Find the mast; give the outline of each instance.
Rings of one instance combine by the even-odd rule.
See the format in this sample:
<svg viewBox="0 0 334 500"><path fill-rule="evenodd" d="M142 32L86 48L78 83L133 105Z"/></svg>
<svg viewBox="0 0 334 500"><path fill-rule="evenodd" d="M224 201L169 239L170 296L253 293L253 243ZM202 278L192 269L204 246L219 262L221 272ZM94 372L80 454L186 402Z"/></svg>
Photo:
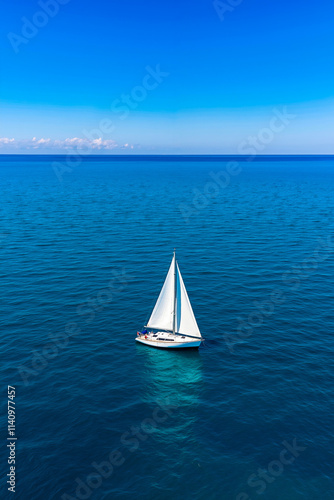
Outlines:
<svg viewBox="0 0 334 500"><path fill-rule="evenodd" d="M176 300L177 288L176 269L176 264L175 247L174 249L174 258L173 256L174 262L174 291L173 310L173 334L175 334L176 312Z"/></svg>

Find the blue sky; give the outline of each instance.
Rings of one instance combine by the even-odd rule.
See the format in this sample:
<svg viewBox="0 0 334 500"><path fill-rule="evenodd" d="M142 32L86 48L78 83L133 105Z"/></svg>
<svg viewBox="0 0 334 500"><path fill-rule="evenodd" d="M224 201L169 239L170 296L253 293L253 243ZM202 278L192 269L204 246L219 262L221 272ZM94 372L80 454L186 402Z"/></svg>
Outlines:
<svg viewBox="0 0 334 500"><path fill-rule="evenodd" d="M0 126L0 153L49 153L79 151L83 153L143 153L229 154L245 152L251 147L259 154L286 153L333 153L334 100L333 96L334 82L334 2L325 0L318 5L299 0L239 0L219 1L203 0L158 2L154 0L134 1L41 0L37 1L16 0L4 3L0 24L1 47L0 94L1 117Z"/></svg>

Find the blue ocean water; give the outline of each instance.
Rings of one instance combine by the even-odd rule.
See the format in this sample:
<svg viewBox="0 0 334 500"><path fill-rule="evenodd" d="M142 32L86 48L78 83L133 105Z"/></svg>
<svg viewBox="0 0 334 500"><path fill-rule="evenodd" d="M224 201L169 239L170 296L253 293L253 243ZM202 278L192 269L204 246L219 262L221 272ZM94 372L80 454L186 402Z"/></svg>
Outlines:
<svg viewBox="0 0 334 500"><path fill-rule="evenodd" d="M290 157L256 158L250 161L235 158L86 158L77 162L55 157L0 157L0 181L2 186L0 243L1 261L0 308L2 359L1 366L3 421L1 465L1 498L32 500L60 499L245 500L263 498L270 500L332 500L334 496L334 393L334 315L333 311L334 241L334 159L329 157ZM192 305L205 341L198 351L163 351L135 344L136 332L148 319L169 267L174 247ZM7 491L7 385L16 386L16 497Z"/></svg>

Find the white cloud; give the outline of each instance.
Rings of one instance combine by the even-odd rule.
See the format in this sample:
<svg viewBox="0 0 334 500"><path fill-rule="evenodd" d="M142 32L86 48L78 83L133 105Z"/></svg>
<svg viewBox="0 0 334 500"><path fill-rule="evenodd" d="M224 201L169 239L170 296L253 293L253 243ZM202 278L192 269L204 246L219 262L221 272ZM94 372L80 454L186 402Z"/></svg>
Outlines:
<svg viewBox="0 0 334 500"><path fill-rule="evenodd" d="M57 151L75 152L79 152L82 150L83 153L88 154L93 151L99 150L98 151L118 149L125 149L129 148L133 150L133 146L128 144L120 145L111 139L105 139L99 138L93 139L73 137L73 138L58 139L42 138L38 139L34 137L28 140L17 140L13 138L10 139L5 137L0 138L0 148L6 146L11 149L27 150L34 149L45 149Z"/></svg>
<svg viewBox="0 0 334 500"><path fill-rule="evenodd" d="M2 137L4 138L0 138L0 147L4 144L10 144L14 143L15 139L13 138L9 139L11 138Z"/></svg>
<svg viewBox="0 0 334 500"><path fill-rule="evenodd" d="M38 143L36 144L49 144L51 140L50 138L46 139L42 138L36 142Z"/></svg>

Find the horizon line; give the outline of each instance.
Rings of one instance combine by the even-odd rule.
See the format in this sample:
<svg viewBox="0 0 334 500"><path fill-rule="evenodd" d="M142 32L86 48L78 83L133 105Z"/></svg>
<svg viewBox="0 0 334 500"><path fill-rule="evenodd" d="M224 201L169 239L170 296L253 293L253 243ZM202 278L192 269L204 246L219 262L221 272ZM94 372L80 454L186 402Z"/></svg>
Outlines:
<svg viewBox="0 0 334 500"><path fill-rule="evenodd" d="M39 157L54 157L79 156L85 158L94 157L101 158L105 157L109 158L118 157L124 158L125 157L131 158L136 157L227 157L250 158L254 159L258 157L288 157L295 156L302 157L300 156L309 157L334 157L334 153L310 153L312 154L304 153L290 153L268 154L264 154L258 153L253 155L239 154L212 154L208 153L194 154L192 153L188 154L184 153L178 154L144 154L96 154L64 153L14 153L0 153L0 157L24 156Z"/></svg>

